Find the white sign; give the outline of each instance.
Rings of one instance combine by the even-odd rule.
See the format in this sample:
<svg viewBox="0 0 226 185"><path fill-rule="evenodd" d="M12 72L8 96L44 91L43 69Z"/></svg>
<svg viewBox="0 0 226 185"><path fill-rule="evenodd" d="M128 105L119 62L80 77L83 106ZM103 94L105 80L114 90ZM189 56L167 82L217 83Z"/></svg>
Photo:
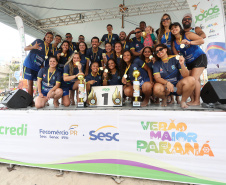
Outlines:
<svg viewBox="0 0 226 185"><path fill-rule="evenodd" d="M97 102L96 106L122 106L123 90L123 86L121 85L117 85L115 86L94 86L92 87L95 94L96 94Z"/></svg>

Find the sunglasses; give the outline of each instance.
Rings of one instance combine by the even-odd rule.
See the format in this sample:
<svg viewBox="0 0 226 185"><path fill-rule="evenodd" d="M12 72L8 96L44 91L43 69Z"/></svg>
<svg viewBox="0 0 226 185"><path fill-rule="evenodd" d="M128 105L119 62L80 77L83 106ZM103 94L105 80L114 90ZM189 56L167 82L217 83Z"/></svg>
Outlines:
<svg viewBox="0 0 226 185"><path fill-rule="evenodd" d="M79 38L79 40L84 40L84 38Z"/></svg>
<svg viewBox="0 0 226 185"><path fill-rule="evenodd" d="M164 48L160 48L159 50L156 50L156 54L157 54L162 51L163 51Z"/></svg>
<svg viewBox="0 0 226 185"><path fill-rule="evenodd" d="M71 38L73 36L66 36L66 38Z"/></svg>
<svg viewBox="0 0 226 185"><path fill-rule="evenodd" d="M189 18L184 18L183 21L191 21L193 19Z"/></svg>
<svg viewBox="0 0 226 185"><path fill-rule="evenodd" d="M143 32L141 31L137 31L139 32L135 32L135 34Z"/></svg>
<svg viewBox="0 0 226 185"><path fill-rule="evenodd" d="M170 18L166 18L161 20L162 22L170 20Z"/></svg>

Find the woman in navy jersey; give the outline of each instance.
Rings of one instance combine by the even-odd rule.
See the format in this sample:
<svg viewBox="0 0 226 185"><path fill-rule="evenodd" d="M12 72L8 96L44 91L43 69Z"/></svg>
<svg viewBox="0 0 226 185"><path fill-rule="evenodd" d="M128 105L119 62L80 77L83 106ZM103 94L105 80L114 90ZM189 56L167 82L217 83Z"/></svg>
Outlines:
<svg viewBox="0 0 226 185"><path fill-rule="evenodd" d="M160 44L155 47L157 61L154 63L153 68L154 77L156 82L153 89L154 95L162 99L162 106L166 107L167 105L167 97L171 94L178 95L182 95L182 98L180 104L182 108L187 108L188 106L186 103L187 99L191 94L194 89L195 85L195 81L193 77L189 76L189 72L187 68L186 69L185 61L183 56L178 57L177 59L175 55L170 55L170 53L169 49L166 45L162 44ZM183 78L182 80L181 78L181 74Z"/></svg>
<svg viewBox="0 0 226 185"><path fill-rule="evenodd" d="M58 62L59 60L58 65L58 69L63 75L64 67L64 66L68 60L71 54L70 50L69 49L69 42L67 41L63 41L63 43L61 45L59 50L55 52L55 54L53 55L57 56Z"/></svg>
<svg viewBox="0 0 226 185"><path fill-rule="evenodd" d="M51 98L55 99L54 100L53 103L55 108L59 107L58 99L62 97L63 92L61 88L60 87L61 76L60 72L56 69L57 63L58 65L57 59L55 56L51 56L49 60L49 67L41 68L38 73L38 89L39 95L36 99L35 103L35 107L38 109L44 107L47 101Z"/></svg>
<svg viewBox="0 0 226 185"><path fill-rule="evenodd" d="M106 67L107 71L104 71L103 76L103 86L110 85L119 85L123 84L121 82L121 78L119 74L119 70L118 65L115 59L111 58L107 61L107 63Z"/></svg>
<svg viewBox="0 0 226 185"><path fill-rule="evenodd" d="M80 74L84 75L82 71L82 66L80 62L81 60L80 54L77 52L75 53L73 53L71 57L67 63L66 63L64 67L63 80L64 81L62 86L61 87L63 90L63 105L65 106L69 106L70 104L69 94L69 90L78 90L78 86L79 82L78 77ZM72 98L74 99L74 95Z"/></svg>
<svg viewBox="0 0 226 185"><path fill-rule="evenodd" d="M144 48L140 57L142 61L144 61L146 64L151 70L151 71L153 75L153 65L156 60L154 56L154 53L152 48L148 46ZM155 103L159 103L159 98L154 97L154 95L152 95L150 101L151 99L151 102Z"/></svg>
<svg viewBox="0 0 226 185"><path fill-rule="evenodd" d="M138 78L138 79L140 83L141 92L144 94L144 99L141 105L142 106L147 106L149 101L149 98L152 92L153 84L153 80L152 73L149 67L140 59L139 58L135 60L133 58L132 52L130 51L126 51L123 53L123 57L120 64L120 75L122 79L122 83L124 84L124 92L125 96L132 97L133 97L133 86L132 84L135 79L133 76L133 72L134 70L138 70L140 71L140 75Z"/></svg>
<svg viewBox="0 0 226 185"><path fill-rule="evenodd" d="M87 44L85 42L81 41L79 44L79 51L81 58L82 70L86 77L88 75L89 67L89 61L87 57L86 58Z"/></svg>
<svg viewBox="0 0 226 185"><path fill-rule="evenodd" d="M195 85L194 98L191 99L193 100L187 104L192 105L200 105L200 93L201 87L200 80L200 76L203 72L204 69L207 68L207 59L206 55L203 50L198 46L204 43L204 42L203 38L194 33L190 32L184 32L184 31L179 23L174 23L171 25L172 39L172 44L173 52L176 54L180 54L184 56L185 57L186 65L190 73L190 76L193 76L195 79Z"/></svg>
<svg viewBox="0 0 226 185"><path fill-rule="evenodd" d="M158 44L164 44L169 47L169 48L171 52L171 35L170 28L169 28L171 24L171 19L170 15L165 13L162 17L161 19L159 31L158 38Z"/></svg>
<svg viewBox="0 0 226 185"><path fill-rule="evenodd" d="M120 62L122 57L123 50L123 46L122 46L121 42L116 42L114 46L115 56L114 60L115 58L119 67L120 66Z"/></svg>
<svg viewBox="0 0 226 185"><path fill-rule="evenodd" d="M40 69L44 64L45 60L47 60L50 54L50 44L53 40L53 35L51 32L47 32L43 40L39 39L37 39L32 43L24 48L25 51L30 51L28 55L25 59L23 65L23 78L28 80L28 92L33 98L33 81L36 81L37 79L38 72Z"/></svg>
<svg viewBox="0 0 226 185"><path fill-rule="evenodd" d="M104 66L106 67L107 62L110 58L114 58L114 54L115 56L113 49L112 51L112 47L111 43L106 43L105 46L105 51L107 52L102 54L103 58Z"/></svg>

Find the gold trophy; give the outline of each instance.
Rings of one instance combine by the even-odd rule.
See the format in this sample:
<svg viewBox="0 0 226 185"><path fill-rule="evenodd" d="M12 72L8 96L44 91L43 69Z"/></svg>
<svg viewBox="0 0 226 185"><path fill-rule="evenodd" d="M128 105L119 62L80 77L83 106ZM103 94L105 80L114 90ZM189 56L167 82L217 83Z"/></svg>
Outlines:
<svg viewBox="0 0 226 185"><path fill-rule="evenodd" d="M94 92L93 87L88 97L88 103L90 106L91 107L96 107L97 101L96 93Z"/></svg>
<svg viewBox="0 0 226 185"><path fill-rule="evenodd" d="M78 80L80 80L80 83L78 89L78 94L79 102L77 103L77 107L82 108L84 107L84 101L83 101L85 94L85 86L83 82L84 80L84 75L78 75Z"/></svg>
<svg viewBox="0 0 226 185"><path fill-rule="evenodd" d="M122 106L122 98L120 92L120 90L119 92L117 87L116 87L114 92L112 96L112 100L115 106Z"/></svg>
<svg viewBox="0 0 226 185"><path fill-rule="evenodd" d="M135 107L139 107L141 106L140 101L138 101L139 96L140 98L140 81L139 83L138 78L140 75L139 69L138 71L137 69L133 71L133 76L135 79L133 82L133 88L134 92L133 93L133 97L135 97L135 101L133 101L133 106Z"/></svg>

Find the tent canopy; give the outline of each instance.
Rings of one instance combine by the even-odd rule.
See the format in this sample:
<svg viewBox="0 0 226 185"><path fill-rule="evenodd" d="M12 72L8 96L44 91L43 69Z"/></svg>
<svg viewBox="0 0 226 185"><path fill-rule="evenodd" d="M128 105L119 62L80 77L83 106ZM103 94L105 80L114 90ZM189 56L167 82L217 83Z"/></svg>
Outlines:
<svg viewBox="0 0 226 185"><path fill-rule="evenodd" d="M113 24L113 33L119 34L120 31L124 31L128 34L132 30L139 25L139 21L145 21L147 25L151 25L156 31L159 27L161 16L165 13L169 13L173 22L181 22L183 15L190 12L188 5L186 0L171 0L167 1L153 0L139 0L139 2L135 0L125 0L125 6L129 8L124 14L124 28L122 28L122 15L119 10L119 5L123 3L123 0L117 0L113 1L107 0L91 0L75 1L67 0L63 1L51 0L47 1L41 0L37 1L21 0L8 1L0 1L0 22L4 23L14 28L16 28L14 17L17 15L21 16L25 25L25 33L37 38L43 38L45 31L52 31L57 34L60 34L64 39L65 33L72 33L73 41L77 41L80 34L84 35L86 42L89 42L93 36L97 36L101 39L102 35L106 33L106 24ZM49 7L45 8L42 7Z"/></svg>

